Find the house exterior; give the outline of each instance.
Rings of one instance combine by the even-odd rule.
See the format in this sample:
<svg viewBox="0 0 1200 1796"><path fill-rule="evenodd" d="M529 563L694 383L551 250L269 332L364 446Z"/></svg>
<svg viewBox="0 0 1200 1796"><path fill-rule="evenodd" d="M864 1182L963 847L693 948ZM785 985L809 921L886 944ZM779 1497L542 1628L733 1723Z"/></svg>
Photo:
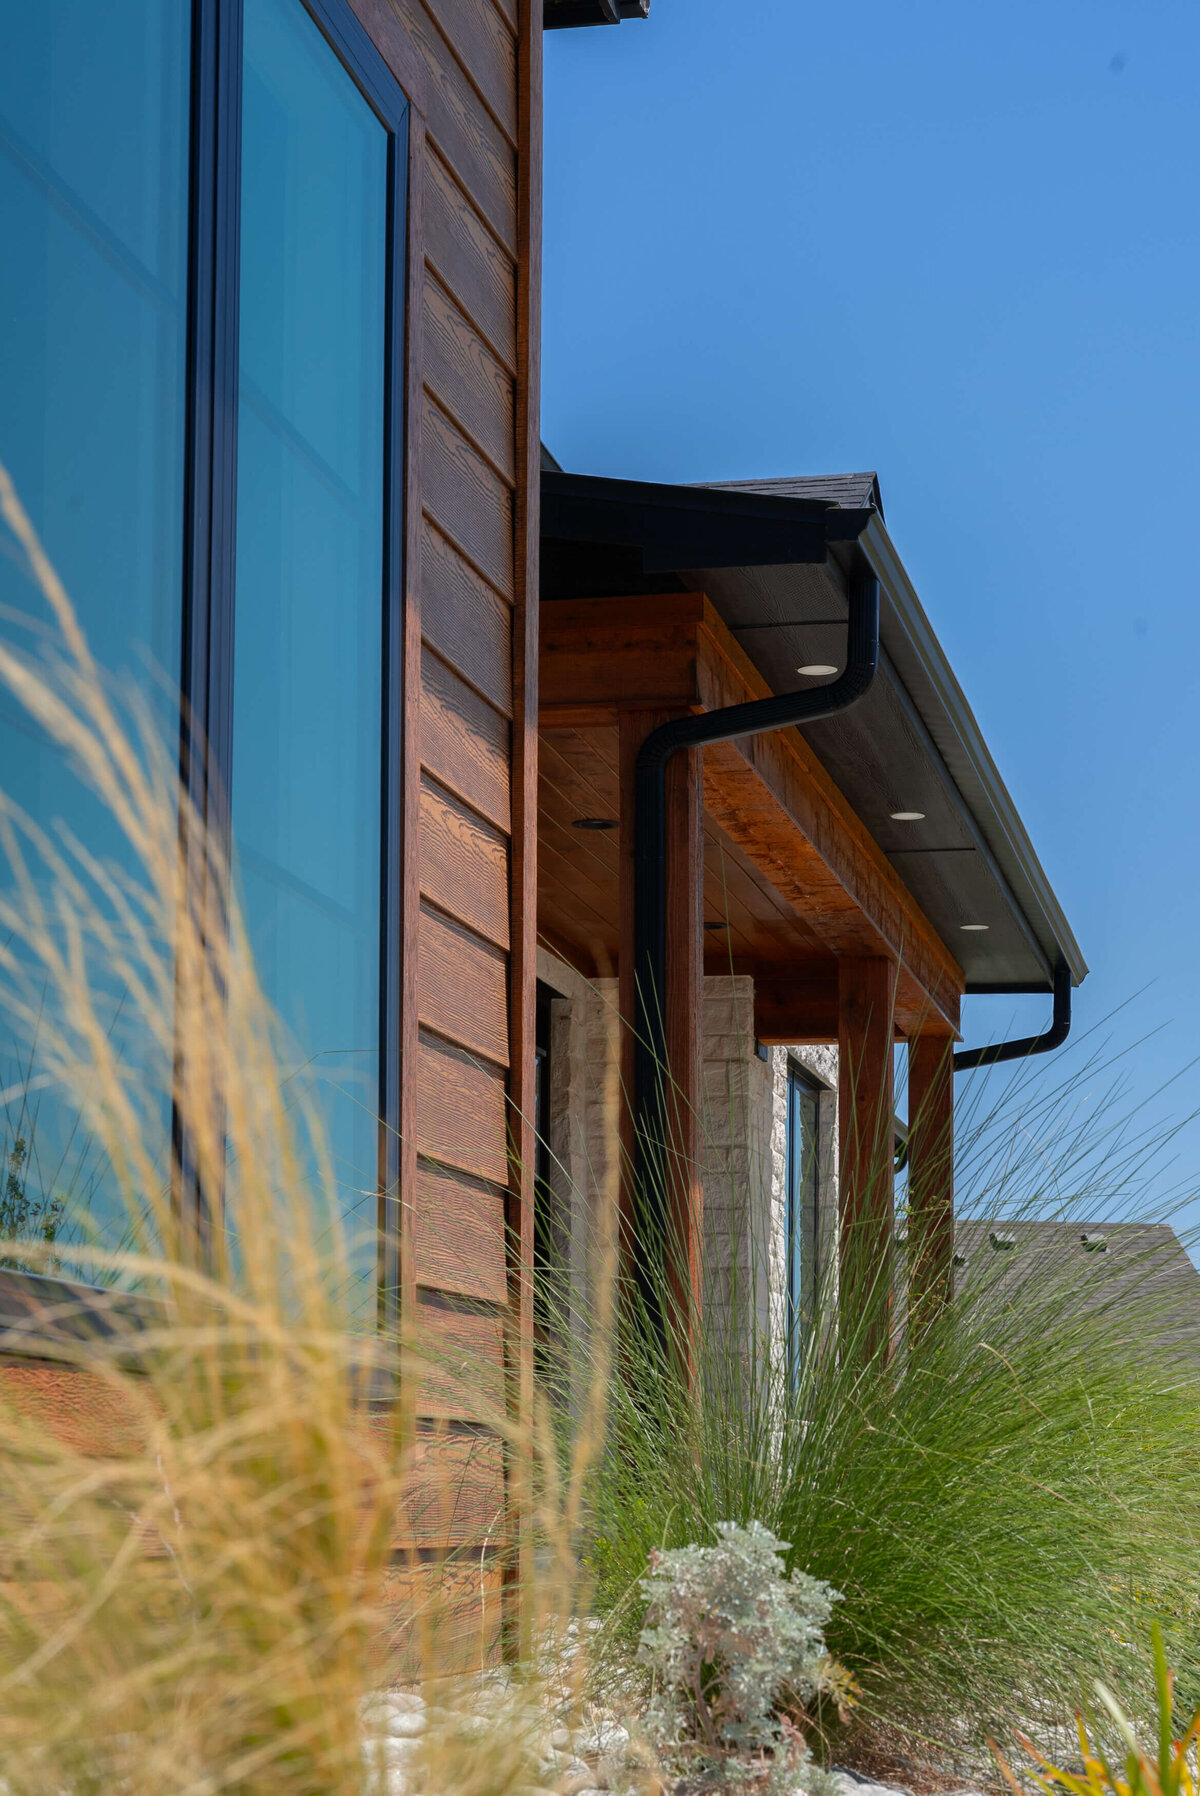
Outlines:
<svg viewBox="0 0 1200 1796"><path fill-rule="evenodd" d="M233 838L266 985L303 1052L329 1064L330 1134L351 1217L368 1238L362 1302L406 1315L499 1380L511 1343L533 1338L538 1262L573 1265L572 1303L587 1308L581 1242L605 1164L617 1166L629 1262L666 1247L672 1299L685 1317L751 1265L757 1330L795 1329L820 1268L838 1266L849 1302L858 1259L891 1255L895 1044L909 1050L909 1204L919 1278L933 1299L950 1290L954 1055L964 992L1069 991L1087 968L888 534L873 474L694 488L589 479L559 470L538 440L542 31L644 22L649 0L115 0L43 0L6 12L0 34L0 456L61 573L102 662L145 671L147 703L176 679L190 720L181 777ZM655 731L840 682L875 609L870 681L836 714L682 747L663 763L660 847L639 849L638 772ZM55 761L6 711L0 718L3 781L36 818L74 817ZM422 1552L496 1554L505 1478L499 1451L482 1457L473 1498ZM5 1272L0 1325L29 1337L46 1287ZM670 1071L671 1104L637 1055L639 1004ZM28 608L26 570L0 556L0 605ZM661 1188L655 1209L633 1164L653 1136ZM638 923L658 904L658 946L639 979ZM11 1341L3 1372L13 1385L42 1373ZM606 1055L628 1100L603 1112ZM762 1193L738 1220L731 1192ZM90 1300L64 1283L55 1306ZM44 1133L70 1130L47 1106Z"/></svg>

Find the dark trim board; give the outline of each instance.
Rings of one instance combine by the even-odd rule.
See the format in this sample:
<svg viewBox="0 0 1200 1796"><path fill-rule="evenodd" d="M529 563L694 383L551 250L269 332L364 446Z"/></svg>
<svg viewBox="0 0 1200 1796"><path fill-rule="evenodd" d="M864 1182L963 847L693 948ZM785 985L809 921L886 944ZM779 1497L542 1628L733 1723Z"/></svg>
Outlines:
<svg viewBox="0 0 1200 1796"><path fill-rule="evenodd" d="M650 0L544 0L544 28L547 30L617 24L627 19L646 19L649 13Z"/></svg>
<svg viewBox="0 0 1200 1796"><path fill-rule="evenodd" d="M0 1271L0 1355L52 1357L55 1349L69 1355L85 1344L115 1344L167 1320L167 1307L159 1300L58 1278L6 1269Z"/></svg>

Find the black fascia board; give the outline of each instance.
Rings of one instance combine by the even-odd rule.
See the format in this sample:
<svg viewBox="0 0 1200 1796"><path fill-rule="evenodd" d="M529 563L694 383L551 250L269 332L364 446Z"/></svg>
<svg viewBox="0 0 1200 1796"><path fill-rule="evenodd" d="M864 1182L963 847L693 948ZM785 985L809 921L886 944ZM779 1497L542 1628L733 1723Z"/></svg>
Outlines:
<svg viewBox="0 0 1200 1796"><path fill-rule="evenodd" d="M1054 983L1052 977L1039 982L967 982L963 988L965 996L1001 996L1048 995L1054 992Z"/></svg>
<svg viewBox="0 0 1200 1796"><path fill-rule="evenodd" d="M542 472L542 534L545 539L611 544L639 550L646 573L706 568L824 564L830 544L857 540L873 512L838 508L824 501L553 473Z"/></svg>
<svg viewBox="0 0 1200 1796"><path fill-rule="evenodd" d="M544 0L544 28L549 30L585 27L620 23L623 19L644 19L648 16L650 0Z"/></svg>

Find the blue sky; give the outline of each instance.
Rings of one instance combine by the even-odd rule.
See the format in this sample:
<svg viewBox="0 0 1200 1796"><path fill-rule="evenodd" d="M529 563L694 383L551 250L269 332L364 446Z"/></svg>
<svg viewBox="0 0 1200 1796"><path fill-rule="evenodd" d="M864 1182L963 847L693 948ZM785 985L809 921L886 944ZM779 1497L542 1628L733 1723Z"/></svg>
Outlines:
<svg viewBox="0 0 1200 1796"><path fill-rule="evenodd" d="M679 481L877 468L892 532L1093 969L1076 998L1077 1028L1095 1026L1131 999L1112 1034L1152 1034L1130 1060L1131 1098L1169 1121L1199 1104L1200 976L1200 737L1200 7L1192 0L1011 0L1000 8L917 0L828 8L793 0L654 0L648 23L547 35L543 437L569 469ZM968 1039L1043 1025L1045 1002L973 999L966 1008ZM1200 1125L1189 1126L1158 1191L1181 1181L1200 1195Z"/></svg>

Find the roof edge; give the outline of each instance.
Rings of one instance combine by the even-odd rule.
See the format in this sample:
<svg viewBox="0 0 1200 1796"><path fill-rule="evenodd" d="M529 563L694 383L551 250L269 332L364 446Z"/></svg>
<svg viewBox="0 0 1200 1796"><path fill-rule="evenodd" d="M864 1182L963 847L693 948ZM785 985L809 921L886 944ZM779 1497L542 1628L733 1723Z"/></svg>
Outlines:
<svg viewBox="0 0 1200 1796"><path fill-rule="evenodd" d="M549 30L618 24L627 19L644 19L648 17L651 0L544 0L543 19L544 29Z"/></svg>
<svg viewBox="0 0 1200 1796"><path fill-rule="evenodd" d="M1073 985L1081 985L1089 969L1013 801L986 744L984 736L881 518L875 513L859 538L859 545L887 591L896 621L946 714L1005 840L1006 845L1043 917L1046 931L1070 965ZM975 811L966 793L968 810Z"/></svg>

